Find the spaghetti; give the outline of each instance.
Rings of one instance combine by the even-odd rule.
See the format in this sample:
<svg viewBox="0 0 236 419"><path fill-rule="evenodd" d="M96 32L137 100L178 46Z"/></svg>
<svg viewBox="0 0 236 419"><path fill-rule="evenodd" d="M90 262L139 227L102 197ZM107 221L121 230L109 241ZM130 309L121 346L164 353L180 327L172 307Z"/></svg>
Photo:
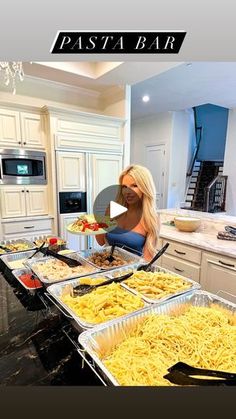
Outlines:
<svg viewBox="0 0 236 419"><path fill-rule="evenodd" d="M134 330L119 344L109 353L102 356L104 364L117 380L120 385L127 386L159 386L174 385L162 377L167 373L167 369L179 361L185 362L195 367L232 372L236 372L236 322L235 317L220 310L216 307L188 307L181 315L150 315L136 325Z"/></svg>

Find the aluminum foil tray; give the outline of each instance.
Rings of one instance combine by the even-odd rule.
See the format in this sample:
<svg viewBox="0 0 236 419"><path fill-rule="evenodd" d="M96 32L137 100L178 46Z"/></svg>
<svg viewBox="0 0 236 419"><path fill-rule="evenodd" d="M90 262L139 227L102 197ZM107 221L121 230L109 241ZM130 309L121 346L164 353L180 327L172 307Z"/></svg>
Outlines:
<svg viewBox="0 0 236 419"><path fill-rule="evenodd" d="M184 293L199 289L202 288L200 284L190 279L177 274L166 269L158 266L154 265L151 269L152 272L159 272L168 273L181 278L185 280L190 286L190 288L185 290L180 291L166 296L160 299L150 298L141 293L125 284L126 283L122 283L123 286L134 294L139 295L147 302L151 304L160 303L169 299L175 297ZM111 271L110 275L112 276L116 276L116 275L120 276L124 273L125 275L125 269L120 268L112 271ZM137 269L138 265L133 265L133 269L134 271ZM129 267L128 269L127 267L127 272L129 271L131 267Z"/></svg>
<svg viewBox="0 0 236 419"><path fill-rule="evenodd" d="M66 240L62 239L63 238L56 236L58 235L47 234L49 235L44 235L34 236L30 237L30 240L33 244L34 248L36 248L40 246L40 242L39 245L35 245L35 243L33 243L37 240L44 241L46 241L47 238L56 238L62 240L63 240L64 243L62 244L64 245L66 244ZM48 243L45 243L44 247L48 247Z"/></svg>
<svg viewBox="0 0 236 419"><path fill-rule="evenodd" d="M33 272L28 268L24 268L22 269L13 270L12 272L12 275L17 279L26 290L33 294L35 293L35 291L41 288L43 287L36 287L35 288L29 287L23 282L21 281L20 276L23 274L30 274Z"/></svg>
<svg viewBox="0 0 236 419"><path fill-rule="evenodd" d="M90 323L86 322L76 315L65 303L61 301L60 297L63 292L64 290L65 292L65 287L68 287L68 293L70 288L70 287L74 287L80 284L80 278L77 278L71 281L60 282L59 284L54 284L48 287L47 291L53 298L57 303L58 304L56 304L59 309L63 308L62 312L68 317L69 317L75 320L79 327L79 331L83 331L87 329L95 327L98 324L92 323ZM85 275L94 278L99 278L103 277L109 279L108 275L107 277L107 272L103 272L105 273L100 273L92 275ZM148 303L144 302L144 307L148 306ZM122 318L128 316L126 315L121 317L119 318ZM129 291L127 290L127 292L131 292ZM104 324L106 323L101 323Z"/></svg>
<svg viewBox="0 0 236 419"><path fill-rule="evenodd" d="M85 276L89 276L93 274L94 273L98 272L98 269L91 264L89 262L82 258L78 252L74 252L70 254L65 255L67 256L65 257L70 257L72 259L79 260L77 261L81 262L82 266L86 267L89 269L87 270L92 269L92 271L85 273L75 273L69 277L65 277L56 279L54 280L50 280L38 272L37 267L38 263L47 263L52 260L58 260L54 258L52 257L54 256L48 256L41 258L36 261L34 260L30 261L30 259L27 263L27 266L37 275L41 282L45 284L46 285L50 285L57 282L67 281L74 278L77 278Z"/></svg>
<svg viewBox="0 0 236 419"><path fill-rule="evenodd" d="M35 253L35 250L29 250L29 251L13 253L5 254L0 257L1 259L5 264L8 268L8 269L13 270L17 268L11 266L10 263L14 261L18 261L22 259L26 259L28 258ZM38 252L33 258L26 261L28 264L29 260L31 263L34 263L37 259L42 258L43 254L42 252ZM24 265L26 264L24 263L23 263Z"/></svg>
<svg viewBox="0 0 236 419"><path fill-rule="evenodd" d="M158 315L169 314L174 309L178 309L187 303L193 306L209 307L213 302L234 313L236 312L236 305L213 294L200 290L187 293L167 301L160 304L152 304L138 312L129 314L125 318L116 319L106 324L97 326L80 334L78 338L79 346L83 348L84 353L89 355L94 365L98 368L99 372L104 378L107 383L112 385L119 386L119 384L115 378L105 366L100 357L105 353L109 353L115 346L123 341L125 335L130 333L138 323L148 315L153 314Z"/></svg>
<svg viewBox="0 0 236 419"><path fill-rule="evenodd" d="M122 248L116 247L113 254L122 257L126 262L125 264L119 267L120 268L138 263L142 263L142 261L141 257L126 250ZM81 255L86 259L87 259L92 255L95 253L103 253L106 251L111 251L111 246L107 246L100 249L92 249L84 250L80 251ZM108 268L100 267L94 263L89 261L89 263L90 263L97 267L99 270L104 271L110 270L117 269L117 265L113 267L111 266L106 267Z"/></svg>
<svg viewBox="0 0 236 419"><path fill-rule="evenodd" d="M4 252L4 250L0 248L0 256L4 255L8 255L14 253L14 254L20 252L24 252L28 250L36 248L35 247L35 245L30 240L24 239L14 239L12 240L8 240L0 241L0 245L3 246L10 245L8 244L13 244L13 245L18 243L27 245L27 249L24 250ZM5 253L2 253L3 252Z"/></svg>

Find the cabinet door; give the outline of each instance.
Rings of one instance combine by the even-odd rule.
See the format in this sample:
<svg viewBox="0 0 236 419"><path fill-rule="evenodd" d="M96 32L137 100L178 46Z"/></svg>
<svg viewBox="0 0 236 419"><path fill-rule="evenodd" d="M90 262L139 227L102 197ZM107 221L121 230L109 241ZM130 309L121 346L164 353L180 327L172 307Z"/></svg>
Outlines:
<svg viewBox="0 0 236 419"><path fill-rule="evenodd" d="M18 186L9 186L7 187L2 187L1 192L1 214L2 218L20 217L26 215L26 211L25 192L24 187Z"/></svg>
<svg viewBox="0 0 236 419"><path fill-rule="evenodd" d="M36 185L38 186L29 186L25 187L26 202L26 206L27 216L31 216L44 215L48 214L48 198L47 193L48 191L47 186L41 186Z"/></svg>
<svg viewBox="0 0 236 419"><path fill-rule="evenodd" d="M15 147L19 147L20 144L21 146L21 142L20 121L19 112L8 110L1 109L0 112L0 148L5 147L3 146Z"/></svg>
<svg viewBox="0 0 236 419"><path fill-rule="evenodd" d="M57 153L57 162L58 184L58 191L85 191L85 159L83 153L72 153L67 152L63 153Z"/></svg>
<svg viewBox="0 0 236 419"><path fill-rule="evenodd" d="M222 256L204 252L202 259L202 265L200 282L203 289L218 295L231 301L236 302L236 259L227 258Z"/></svg>
<svg viewBox="0 0 236 419"><path fill-rule="evenodd" d="M82 215L82 213L78 214L74 214L62 215L60 217L60 221L59 236L63 238L67 241L67 247L70 249L78 251L79 250L83 250L87 249L87 236L77 235L71 234L73 233L68 232L66 228L68 224L72 223L78 216Z"/></svg>
<svg viewBox="0 0 236 419"><path fill-rule="evenodd" d="M112 185L118 184L119 176L122 169L122 156L116 155L92 154L91 157L92 186L92 201L91 205L93 205L94 201L99 193L104 189ZM101 213L104 213L105 209L103 201L98 208L101 209Z"/></svg>
<svg viewBox="0 0 236 419"><path fill-rule="evenodd" d="M41 149L45 148L44 133L42 126L41 119L40 115L39 115L32 113L26 113L22 112L20 115L21 120L22 140L22 145L27 148Z"/></svg>

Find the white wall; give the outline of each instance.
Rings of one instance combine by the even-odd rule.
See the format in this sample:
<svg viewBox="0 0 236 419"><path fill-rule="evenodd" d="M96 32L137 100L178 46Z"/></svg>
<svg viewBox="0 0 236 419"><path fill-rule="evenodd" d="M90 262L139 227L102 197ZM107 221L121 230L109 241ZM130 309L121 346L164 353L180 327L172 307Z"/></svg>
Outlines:
<svg viewBox="0 0 236 419"><path fill-rule="evenodd" d="M228 126L226 140L224 160L224 169L223 174L228 176L227 188L226 197L226 210L227 214L235 216L236 214L236 109L231 109L233 110L229 110L228 122Z"/></svg>
<svg viewBox="0 0 236 419"><path fill-rule="evenodd" d="M188 168L189 159L192 152L193 134L194 127L192 118L193 109L173 112L172 136L170 144L169 159L169 170L168 193L167 208L178 208L181 202L183 202L185 197L186 183L186 175Z"/></svg>
<svg viewBox="0 0 236 419"><path fill-rule="evenodd" d="M131 163L141 164L146 166L145 155L145 145L150 144L166 144L166 169L164 197L164 206L168 208L173 207L179 207L180 202L184 201L186 180L187 167L189 160L190 151L192 150L193 127L192 109L183 111L159 113L151 117L142 118L131 121Z"/></svg>

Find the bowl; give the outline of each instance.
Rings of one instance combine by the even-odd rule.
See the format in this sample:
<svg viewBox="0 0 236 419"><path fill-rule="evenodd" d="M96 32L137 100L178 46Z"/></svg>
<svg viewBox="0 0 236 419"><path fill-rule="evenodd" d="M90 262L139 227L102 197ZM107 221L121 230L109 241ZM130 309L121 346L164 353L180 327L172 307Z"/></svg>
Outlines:
<svg viewBox="0 0 236 419"><path fill-rule="evenodd" d="M174 220L175 225L178 230L188 232L193 232L200 226L201 222L202 221L198 218L186 217L175 217Z"/></svg>

